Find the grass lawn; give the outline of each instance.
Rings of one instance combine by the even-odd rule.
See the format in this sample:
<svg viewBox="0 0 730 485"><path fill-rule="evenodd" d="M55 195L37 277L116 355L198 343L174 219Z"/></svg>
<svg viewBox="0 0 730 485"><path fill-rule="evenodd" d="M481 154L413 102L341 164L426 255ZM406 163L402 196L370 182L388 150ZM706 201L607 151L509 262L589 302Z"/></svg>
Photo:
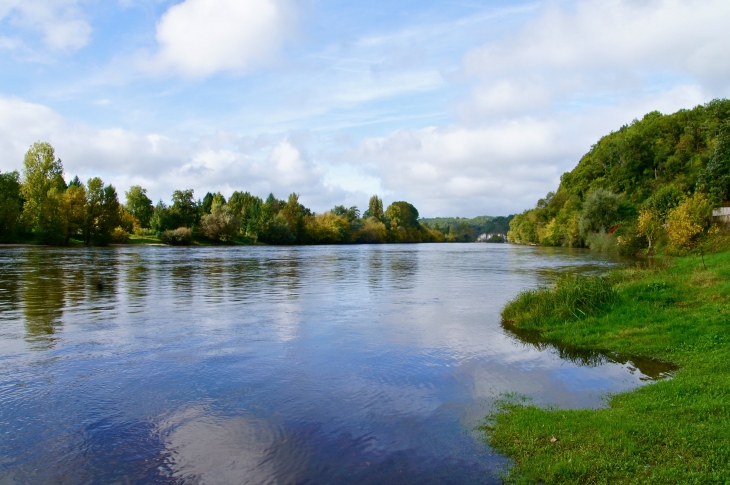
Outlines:
<svg viewBox="0 0 730 485"><path fill-rule="evenodd" d="M672 379L657 382L633 391L614 395L605 409L591 410L546 409L506 399L499 403L500 410L489 416L482 430L493 449L512 458L515 464L504 478L508 483L595 484L730 484L730 251L705 256L706 270L698 257L672 259L664 268L616 270L603 281L609 285L610 296L594 281L586 286L587 302L574 295L583 291L570 286L521 296L508 305L503 313L505 325L523 331L538 332L542 341L589 350L611 351L658 359L678 364L679 369ZM530 311L535 305L542 305L542 315ZM565 304L566 299L574 298L577 304ZM592 298L598 298L596 305L589 304Z"/></svg>

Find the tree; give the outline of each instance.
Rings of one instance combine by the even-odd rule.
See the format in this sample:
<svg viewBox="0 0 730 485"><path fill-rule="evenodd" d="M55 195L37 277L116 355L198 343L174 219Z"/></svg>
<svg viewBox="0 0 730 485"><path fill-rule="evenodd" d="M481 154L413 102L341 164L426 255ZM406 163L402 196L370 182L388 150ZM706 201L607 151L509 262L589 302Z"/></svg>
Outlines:
<svg viewBox="0 0 730 485"><path fill-rule="evenodd" d="M416 228L420 227L418 220L419 214L416 208L410 203L402 201L398 201L392 203L385 212L385 218L389 220L392 227L396 227L401 226L405 228Z"/></svg>
<svg viewBox="0 0 730 485"><path fill-rule="evenodd" d="M295 193L291 193L286 203L280 210L279 214L281 214L287 222L289 230L294 237L296 243L300 243L304 242L305 234L304 228L305 224L304 220L305 216L311 215L311 211L300 203L299 202L299 195Z"/></svg>
<svg viewBox="0 0 730 485"><path fill-rule="evenodd" d="M86 244L105 245L111 241L112 233L120 224L120 205L115 188L111 185L105 186L103 182L100 178L96 177L89 180L87 184L87 200L84 233Z"/></svg>
<svg viewBox="0 0 730 485"><path fill-rule="evenodd" d="M23 207L23 202L21 196L21 188L18 171L0 173L0 242L13 242L17 236L21 226L20 219Z"/></svg>
<svg viewBox="0 0 730 485"><path fill-rule="evenodd" d="M175 190L172 197L173 203L171 207L172 211L178 219L178 226L183 227L192 227L198 223L199 219L199 207L194 198L194 189L186 189L184 190Z"/></svg>
<svg viewBox="0 0 730 485"><path fill-rule="evenodd" d="M715 148L712 157L708 163L706 169L699 178L698 183L698 190L707 193L716 205L724 201L730 201L730 124L725 124L720 130Z"/></svg>
<svg viewBox="0 0 730 485"><path fill-rule="evenodd" d="M667 230L670 244L672 248L678 251L692 250L696 247L703 234L710 224L710 218L712 211L712 205L706 195L702 193L696 192L693 196L686 198L681 204L671 211L667 217Z"/></svg>
<svg viewBox="0 0 730 485"><path fill-rule="evenodd" d="M637 228L639 236L645 236L649 243L648 251L651 251L654 240L655 241L660 237L664 230L661 218L655 210L648 208L641 211L638 218Z"/></svg>
<svg viewBox="0 0 730 485"><path fill-rule="evenodd" d="M68 244L71 237L77 234L84 226L86 210L86 189L83 184L78 184L74 181L63 194L61 210L63 225L64 244Z"/></svg>
<svg viewBox="0 0 730 485"><path fill-rule="evenodd" d="M339 205L334 207L331 211L334 214L338 216L343 216L351 223L360 217L360 213L359 209L355 206L348 208L342 205Z"/></svg>
<svg viewBox="0 0 730 485"><path fill-rule="evenodd" d="M236 191L230 197L228 204L231 208L233 215L239 219L242 233L247 236L256 238L261 231L266 222L268 214L263 209L264 203L261 198L254 196L247 192L244 193Z"/></svg>
<svg viewBox="0 0 730 485"><path fill-rule="evenodd" d="M205 214L201 219L201 227L203 232L209 239L216 240L230 241L234 239L240 228L240 223L233 213L230 207L226 204L221 204L216 200L212 205L210 214Z"/></svg>
<svg viewBox="0 0 730 485"><path fill-rule="evenodd" d="M147 195L147 190L138 185L134 185L125 193L126 199L125 210L137 219L141 227L145 228L149 228L154 211L153 202Z"/></svg>
<svg viewBox="0 0 730 485"><path fill-rule="evenodd" d="M23 211L23 215L30 228L42 242L57 244L63 240L59 198L66 187L63 178L63 167L60 159L56 159L53 147L48 143L35 142L28 150L24 159L23 182L21 186L21 193L26 202Z"/></svg>
<svg viewBox="0 0 730 485"><path fill-rule="evenodd" d="M369 201L368 208L363 215L363 218L373 217L377 219L382 221L384 218L383 201L376 195L372 195Z"/></svg>
<svg viewBox="0 0 730 485"><path fill-rule="evenodd" d="M150 228L154 231L159 234L167 230L172 230L177 228L177 218L168 206L161 200L160 200L155 207L150 222Z"/></svg>
<svg viewBox="0 0 730 485"><path fill-rule="evenodd" d="M619 214L620 200L619 196L611 192L601 188L597 188L590 192L584 201L583 212L579 222L579 227L581 235L585 238L590 234L601 231L606 232L617 219Z"/></svg>

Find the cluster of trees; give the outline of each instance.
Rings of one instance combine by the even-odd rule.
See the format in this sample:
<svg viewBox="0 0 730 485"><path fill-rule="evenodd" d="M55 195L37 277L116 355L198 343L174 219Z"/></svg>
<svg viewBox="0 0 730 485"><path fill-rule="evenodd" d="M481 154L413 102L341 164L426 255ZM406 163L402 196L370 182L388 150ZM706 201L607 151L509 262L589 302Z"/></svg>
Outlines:
<svg viewBox="0 0 730 485"><path fill-rule="evenodd" d="M47 143L34 143L25 155L22 180L18 172L0 173L0 242L12 242L24 239L31 234L39 242L59 245L68 243L72 237L77 237L87 244L106 244L119 237L125 225L131 229L131 221L121 208L115 188L104 184L100 178L91 178L85 186L77 177L67 184L63 176L63 166L60 159L56 159L53 147Z"/></svg>
<svg viewBox="0 0 730 485"><path fill-rule="evenodd" d="M653 112L604 137L584 155L574 170L563 174L559 188L538 201L536 207L514 217L510 223L509 240L516 243L558 246L589 247L600 250L614 250L629 254L659 246L678 252L689 250L698 245L711 228L711 210L730 201L730 101L723 99L669 115Z"/></svg>
<svg viewBox="0 0 730 485"><path fill-rule="evenodd" d="M481 234L500 233L505 234L509 229L509 224L514 216L481 216L473 218L446 217L432 218L424 218L420 220L421 223L444 234L445 238L450 241L469 242L475 241Z"/></svg>
<svg viewBox="0 0 730 485"><path fill-rule="evenodd" d="M362 215L357 207L336 206L331 210L318 215L301 204L295 192L285 200L278 199L271 193L266 200L246 192L234 192L228 200L220 193L208 193L202 200L196 200L192 189L173 191L171 206L160 201L155 205L141 186L133 186L125 194L125 204L120 203L116 189L95 177L84 184L76 177L66 184L61 160L56 158L51 144L38 142L32 145L25 156L22 174L16 172L0 173L0 242L34 241L47 244L62 245L75 241L97 245L126 241L132 233L147 236L157 235L164 242L172 244L190 244L196 235L215 241L241 241L274 244L322 244L456 241L451 232L438 226L433 229L420 223L417 209L409 202L394 202L385 209L379 196L371 197L366 211Z"/></svg>

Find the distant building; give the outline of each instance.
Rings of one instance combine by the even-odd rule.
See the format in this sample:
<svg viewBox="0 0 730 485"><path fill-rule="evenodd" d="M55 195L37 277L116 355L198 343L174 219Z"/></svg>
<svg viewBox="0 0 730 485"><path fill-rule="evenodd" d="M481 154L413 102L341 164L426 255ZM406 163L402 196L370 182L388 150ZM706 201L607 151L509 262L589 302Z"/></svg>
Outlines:
<svg viewBox="0 0 730 485"><path fill-rule="evenodd" d="M477 242L502 243L506 242L507 238L505 234L497 232L493 233L486 233L482 234L477 238Z"/></svg>
<svg viewBox="0 0 730 485"><path fill-rule="evenodd" d="M730 221L730 207L723 207L718 209L713 210L712 215L714 220L719 222L723 222L729 225Z"/></svg>

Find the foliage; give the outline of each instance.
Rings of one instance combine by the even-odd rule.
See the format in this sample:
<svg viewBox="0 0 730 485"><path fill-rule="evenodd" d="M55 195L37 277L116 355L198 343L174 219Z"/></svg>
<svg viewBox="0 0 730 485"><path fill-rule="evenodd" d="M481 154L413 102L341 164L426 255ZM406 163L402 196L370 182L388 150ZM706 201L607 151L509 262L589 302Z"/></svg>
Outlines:
<svg viewBox="0 0 730 485"><path fill-rule="evenodd" d="M127 243L131 234L121 227L116 227L112 232L110 236L110 243L120 244Z"/></svg>
<svg viewBox="0 0 730 485"><path fill-rule="evenodd" d="M170 208L171 215L176 225L180 227L186 227L190 228L196 225L199 221L200 216L198 205L194 198L194 189L186 189L184 190L174 190L172 197L173 204Z"/></svg>
<svg viewBox="0 0 730 485"><path fill-rule="evenodd" d="M63 230L64 243L68 244L71 237L78 234L81 229L85 226L87 211L87 195L86 188L77 178L69 186L63 195L61 202L61 214Z"/></svg>
<svg viewBox="0 0 730 485"><path fill-rule="evenodd" d="M712 206L706 195L701 193L696 193L692 196L687 198L678 206L670 211L667 217L667 230L670 247L678 252L686 251L692 249L710 225L710 218L712 211Z"/></svg>
<svg viewBox="0 0 730 485"><path fill-rule="evenodd" d="M232 209L226 204L214 199L210 213L203 216L200 223L203 233L210 239L216 241L230 241L234 240L239 231L240 223L233 214Z"/></svg>
<svg viewBox="0 0 730 485"><path fill-rule="evenodd" d="M160 241L166 244L170 245L183 246L192 244L193 240L193 235L191 230L186 227L180 227L174 230L166 230L161 233L159 237Z"/></svg>
<svg viewBox="0 0 730 485"><path fill-rule="evenodd" d="M368 208L362 216L366 219L371 217L381 221L384 220L385 215L384 213L382 200L376 195L374 195L369 198Z"/></svg>
<svg viewBox="0 0 730 485"><path fill-rule="evenodd" d="M531 329L531 339L539 344L594 351L605 351L612 355L642 356L645 363L654 359L676 363L680 368L672 377L631 391L609 396L606 407L598 409L574 409L545 408L509 400L503 401L482 428L493 449L512 458L514 465L503 479L508 483L580 484L591 483L622 484L645 483L725 483L730 475L730 420L727 413L730 408L730 332L727 310L730 305L730 252L706 255L706 270L699 257L679 258L659 269L628 269L615 272L606 278L615 293L615 300L600 311L581 317L560 318L543 303L544 314L525 296L519 295L504 311L516 324L504 324L508 333L516 325Z"/></svg>
<svg viewBox="0 0 730 485"><path fill-rule="evenodd" d="M427 226L431 229L438 231L445 235L452 234L458 234L462 239L464 234L473 234L477 236L483 234L498 233L507 234L510 227L510 222L514 216L499 216L495 217L489 216L479 216L472 218L446 217L432 218L422 218L418 221L423 225ZM471 231L463 230L466 225Z"/></svg>
<svg viewBox="0 0 730 485"><path fill-rule="evenodd" d="M661 217L657 211L650 208L646 208L641 211L637 222L637 227L639 235L644 235L647 239L649 244L648 249L651 250L653 242L657 240L664 233L664 229Z"/></svg>
<svg viewBox="0 0 730 485"><path fill-rule="evenodd" d="M0 173L0 242L11 242L16 238L21 230L21 217L23 206L23 200L21 197L21 188L19 176L17 170L12 172Z"/></svg>
<svg viewBox="0 0 730 485"><path fill-rule="evenodd" d="M726 122L720 130L712 157L708 163L706 169L700 176L698 182L698 189L708 194L716 205L725 201L730 201L730 123Z"/></svg>
<svg viewBox="0 0 730 485"><path fill-rule="evenodd" d="M23 215L27 225L42 243L61 244L63 237L59 199L66 187L63 177L63 166L60 159L56 159L53 147L47 143L36 142L29 149L25 155L21 193L25 201Z"/></svg>
<svg viewBox="0 0 730 485"><path fill-rule="evenodd" d="M620 198L615 194L609 191L599 187L591 191L587 196L583 205L583 210L579 220L579 233L585 238L589 235L601 231L606 232L613 224L618 221L619 215Z"/></svg>
<svg viewBox="0 0 730 485"><path fill-rule="evenodd" d="M149 228L154 211L153 203L147 196L147 190L138 185L136 185L131 187L125 194L126 198L125 210L139 221L139 225L143 228Z"/></svg>
<svg viewBox="0 0 730 485"><path fill-rule="evenodd" d="M730 188L730 100L721 99L687 110L681 110L668 116L654 111L600 139L582 158L573 170L562 175L558 190L539 200L535 207L515 217L510 224L509 240L521 244L606 247L607 237L598 235L602 230L616 236L615 250L622 251L651 244L652 251L663 239L662 231L657 229L656 223L665 224L670 211L695 192L704 192L715 206L728 199ZM643 229L638 228L641 213ZM696 245L700 236L690 239ZM613 232L620 227L625 234Z"/></svg>
<svg viewBox="0 0 730 485"><path fill-rule="evenodd" d="M87 198L86 211L84 223L84 240L85 244L105 245L111 242L112 232L120 225L121 219L120 215L121 211L121 206L119 202L115 188L111 185L106 186L100 178L96 177L89 180L87 184Z"/></svg>

